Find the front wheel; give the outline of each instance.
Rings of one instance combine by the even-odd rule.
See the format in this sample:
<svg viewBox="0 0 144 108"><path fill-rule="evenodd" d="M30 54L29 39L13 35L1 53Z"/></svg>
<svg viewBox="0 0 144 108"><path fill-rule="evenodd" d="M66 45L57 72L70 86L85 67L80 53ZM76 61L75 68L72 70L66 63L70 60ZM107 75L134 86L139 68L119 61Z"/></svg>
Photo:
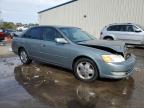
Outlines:
<svg viewBox="0 0 144 108"><path fill-rule="evenodd" d="M25 64L30 64L32 61L28 56L27 52L23 49L22 48L19 52L19 56L22 63Z"/></svg>
<svg viewBox="0 0 144 108"><path fill-rule="evenodd" d="M90 59L86 58L82 58L78 60L77 60L75 64L74 65L74 71L75 75L78 79L86 82L90 82L95 81L98 77L98 70L96 64Z"/></svg>

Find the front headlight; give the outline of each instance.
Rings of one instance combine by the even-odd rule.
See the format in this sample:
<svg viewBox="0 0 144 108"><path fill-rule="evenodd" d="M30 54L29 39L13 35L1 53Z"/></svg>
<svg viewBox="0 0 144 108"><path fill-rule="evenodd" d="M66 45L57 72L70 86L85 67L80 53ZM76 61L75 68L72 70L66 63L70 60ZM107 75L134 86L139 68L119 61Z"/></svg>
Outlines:
<svg viewBox="0 0 144 108"><path fill-rule="evenodd" d="M102 55L103 60L108 63L116 63L125 61L124 57L120 55Z"/></svg>

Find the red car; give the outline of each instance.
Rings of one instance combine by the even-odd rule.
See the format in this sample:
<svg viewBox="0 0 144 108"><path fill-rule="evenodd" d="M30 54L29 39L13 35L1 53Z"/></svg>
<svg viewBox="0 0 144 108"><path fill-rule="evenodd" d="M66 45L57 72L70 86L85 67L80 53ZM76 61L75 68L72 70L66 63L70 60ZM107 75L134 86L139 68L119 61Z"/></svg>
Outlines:
<svg viewBox="0 0 144 108"><path fill-rule="evenodd" d="M4 40L5 35L2 29L0 29L0 40Z"/></svg>

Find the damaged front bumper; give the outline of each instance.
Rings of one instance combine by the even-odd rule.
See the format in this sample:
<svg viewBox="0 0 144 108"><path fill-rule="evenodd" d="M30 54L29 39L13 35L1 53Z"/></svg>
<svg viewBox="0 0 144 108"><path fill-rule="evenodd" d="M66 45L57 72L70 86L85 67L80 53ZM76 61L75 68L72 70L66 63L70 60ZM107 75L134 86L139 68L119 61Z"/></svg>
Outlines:
<svg viewBox="0 0 144 108"><path fill-rule="evenodd" d="M134 71L134 66L136 62L136 57L135 56L131 54L127 60L123 62L119 63L109 63L105 64L105 67L107 68L103 69L102 70L100 73L100 77L106 78L119 79L127 77L131 75Z"/></svg>

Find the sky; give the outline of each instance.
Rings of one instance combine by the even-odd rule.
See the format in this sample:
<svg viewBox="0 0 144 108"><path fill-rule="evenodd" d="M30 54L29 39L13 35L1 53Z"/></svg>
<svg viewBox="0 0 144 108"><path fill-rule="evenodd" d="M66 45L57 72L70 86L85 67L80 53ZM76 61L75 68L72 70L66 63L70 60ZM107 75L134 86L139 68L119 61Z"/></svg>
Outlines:
<svg viewBox="0 0 144 108"><path fill-rule="evenodd" d="M41 11L48 8L55 6L59 4L61 4L65 2L72 1L70 0L0 0L0 19L3 19L3 21L13 22L15 23L19 22L24 23L38 23L38 14L37 12Z"/></svg>

